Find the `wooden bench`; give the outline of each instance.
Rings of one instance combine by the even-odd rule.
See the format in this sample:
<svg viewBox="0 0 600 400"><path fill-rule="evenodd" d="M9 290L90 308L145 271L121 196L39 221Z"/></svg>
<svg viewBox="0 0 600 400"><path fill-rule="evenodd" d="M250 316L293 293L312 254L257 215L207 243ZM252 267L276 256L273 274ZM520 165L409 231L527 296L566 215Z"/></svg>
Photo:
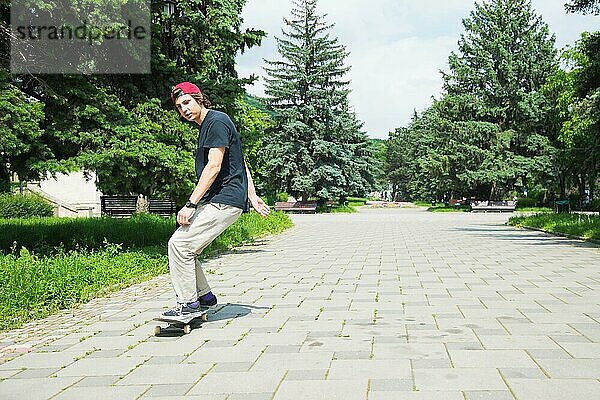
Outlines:
<svg viewBox="0 0 600 400"><path fill-rule="evenodd" d="M310 213L315 214L317 210L317 202L275 202L275 210L278 211L290 212L295 213L295 212L300 213Z"/></svg>
<svg viewBox="0 0 600 400"><path fill-rule="evenodd" d="M112 217L130 217L137 209L137 196L101 196L101 214ZM173 201L160 199L149 199L149 212L155 214L166 217L168 217L177 212L177 207Z"/></svg>
<svg viewBox="0 0 600 400"><path fill-rule="evenodd" d="M471 203L471 212L514 212L516 207L516 201L476 201Z"/></svg>

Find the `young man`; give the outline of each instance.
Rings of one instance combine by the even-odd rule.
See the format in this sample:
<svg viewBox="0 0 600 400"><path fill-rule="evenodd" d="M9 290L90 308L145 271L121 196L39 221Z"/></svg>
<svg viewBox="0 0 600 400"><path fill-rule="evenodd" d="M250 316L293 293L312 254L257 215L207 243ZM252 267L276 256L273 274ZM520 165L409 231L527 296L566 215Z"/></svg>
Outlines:
<svg viewBox="0 0 600 400"><path fill-rule="evenodd" d="M198 146L195 158L196 173L198 182L186 205L178 212L177 221L180 225L168 242L169 269L172 283L177 299L177 307L164 313L163 317L176 319L182 317L198 315L208 307L216 305L217 301L216 296L212 293L200 264L196 256L245 211L249 200L252 206L261 216L266 217L270 212L269 207L258 197L249 171L245 165L242 152L240 136L230 118L224 113L210 109L210 103L197 86L189 82L183 82L172 88L171 97L181 116L190 121L196 122L199 126Z"/></svg>

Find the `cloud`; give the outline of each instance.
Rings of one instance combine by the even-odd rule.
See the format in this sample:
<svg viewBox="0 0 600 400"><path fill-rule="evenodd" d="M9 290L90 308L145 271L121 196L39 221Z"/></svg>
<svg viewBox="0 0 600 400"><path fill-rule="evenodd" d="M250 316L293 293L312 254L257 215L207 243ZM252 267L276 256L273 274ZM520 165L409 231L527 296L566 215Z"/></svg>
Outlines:
<svg viewBox="0 0 600 400"><path fill-rule="evenodd" d="M456 50L459 37L463 30L462 19L468 17L475 4L473 0L423 0L419 1L399 0L373 0L367 3L363 0L320 0L318 4L319 12L327 14L327 21L335 24L331 32L351 52L346 64L352 67L349 75L351 92L350 99L360 120L365 123L364 129L372 137L387 138L387 133L410 122L414 109L420 111L431 105L432 96L440 96L442 85L440 70L447 70L447 59L451 51ZM237 69L241 76L264 76L263 59L274 60L279 58L274 37L281 36L281 30L284 26L283 17L289 17L292 4L291 0L249 0L242 15L246 26L265 30L268 34L261 47L249 49L246 53L237 57L238 64ZM561 47L576 40L582 30L597 30L599 17L565 14L562 1L533 0L534 7L543 17L557 37L557 45ZM248 88L248 92L261 96L265 95L263 79Z"/></svg>

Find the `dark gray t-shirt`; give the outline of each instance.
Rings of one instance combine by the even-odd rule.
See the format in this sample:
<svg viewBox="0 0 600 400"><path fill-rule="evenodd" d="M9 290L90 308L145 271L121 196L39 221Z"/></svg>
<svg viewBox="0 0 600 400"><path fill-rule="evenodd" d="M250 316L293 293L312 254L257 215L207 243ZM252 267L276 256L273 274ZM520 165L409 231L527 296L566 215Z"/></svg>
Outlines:
<svg viewBox="0 0 600 400"><path fill-rule="evenodd" d="M229 116L225 113L213 110L209 110L200 127L200 131L195 159L195 169L198 180L204 168L208 162L208 153L210 148L225 147L225 152L220 171L215 180L198 204L219 203L230 205L248 212L248 184L241 144L241 138Z"/></svg>

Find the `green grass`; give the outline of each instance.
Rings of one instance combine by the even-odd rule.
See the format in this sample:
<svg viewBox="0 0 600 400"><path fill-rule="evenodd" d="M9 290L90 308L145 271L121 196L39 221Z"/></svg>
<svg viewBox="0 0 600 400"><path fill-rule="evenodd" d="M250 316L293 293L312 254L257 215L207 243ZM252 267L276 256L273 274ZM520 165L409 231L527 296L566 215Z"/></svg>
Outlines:
<svg viewBox="0 0 600 400"><path fill-rule="evenodd" d="M518 208L514 211L519 212L528 212L528 213L532 212L539 213L547 212L551 212L554 211L550 208L544 207L527 207L525 208Z"/></svg>
<svg viewBox="0 0 600 400"><path fill-rule="evenodd" d="M175 228L174 220L166 220L170 225L170 232L161 243L141 248L132 247L128 249L120 244L106 243L92 249L66 250L62 246L51 251L45 246L46 254L36 254L23 247L0 257L0 330L16 328L29 321L47 316L61 309L74 307L91 299L168 272L168 262L166 254L167 240ZM290 219L283 213L275 212L265 219L254 213L244 214L212 243L202 254L202 258L214 255L222 251L247 242L262 235L278 233L292 226ZM87 224L99 223L98 232L103 232L110 220L90 219ZM127 222L123 220L112 220L118 229ZM161 226L160 224L148 224L143 230L151 230ZM138 235L137 231L129 231L130 236ZM28 229L36 224L30 221Z"/></svg>
<svg viewBox="0 0 600 400"><path fill-rule="evenodd" d="M91 250L101 248L105 242L122 244L126 248L138 248L157 245L165 243L176 228L175 218L164 218L150 214L139 214L129 218L64 218L48 217L0 220L0 251L7 251L14 248L16 242L16 250L22 247L39 254L51 254L56 247L62 247L65 251L85 249Z"/></svg>
<svg viewBox="0 0 600 400"><path fill-rule="evenodd" d="M337 206L333 206L331 210L332 213L353 213L357 212L354 206L348 205L335 205Z"/></svg>
<svg viewBox="0 0 600 400"><path fill-rule="evenodd" d="M560 233L573 235L588 239L600 240L600 216L596 215L570 214L541 213L528 216L517 216L510 218L508 223L513 226L530 227L544 230L550 232Z"/></svg>
<svg viewBox="0 0 600 400"><path fill-rule="evenodd" d="M168 272L167 257L156 249L147 249L135 251L121 252L116 245L109 245L106 249L93 252L80 252L58 253L51 257L38 256L23 248L19 253L0 257L0 281L2 288L0 292L0 330L16 328L29 321L47 316L61 309L72 307L85 302L93 298L128 286L134 283Z"/></svg>
<svg viewBox="0 0 600 400"><path fill-rule="evenodd" d="M350 200L347 204L347 206L352 207L360 207L365 205L365 202L351 201Z"/></svg>
<svg viewBox="0 0 600 400"><path fill-rule="evenodd" d="M452 206L447 206L447 207L442 204L441 205L431 206L429 207L427 211L434 212L470 212L471 210L470 206L467 205L461 206L458 209Z"/></svg>
<svg viewBox="0 0 600 400"><path fill-rule="evenodd" d="M431 202L421 201L413 201L412 203L419 207L428 207L428 208L432 207L431 204Z"/></svg>

